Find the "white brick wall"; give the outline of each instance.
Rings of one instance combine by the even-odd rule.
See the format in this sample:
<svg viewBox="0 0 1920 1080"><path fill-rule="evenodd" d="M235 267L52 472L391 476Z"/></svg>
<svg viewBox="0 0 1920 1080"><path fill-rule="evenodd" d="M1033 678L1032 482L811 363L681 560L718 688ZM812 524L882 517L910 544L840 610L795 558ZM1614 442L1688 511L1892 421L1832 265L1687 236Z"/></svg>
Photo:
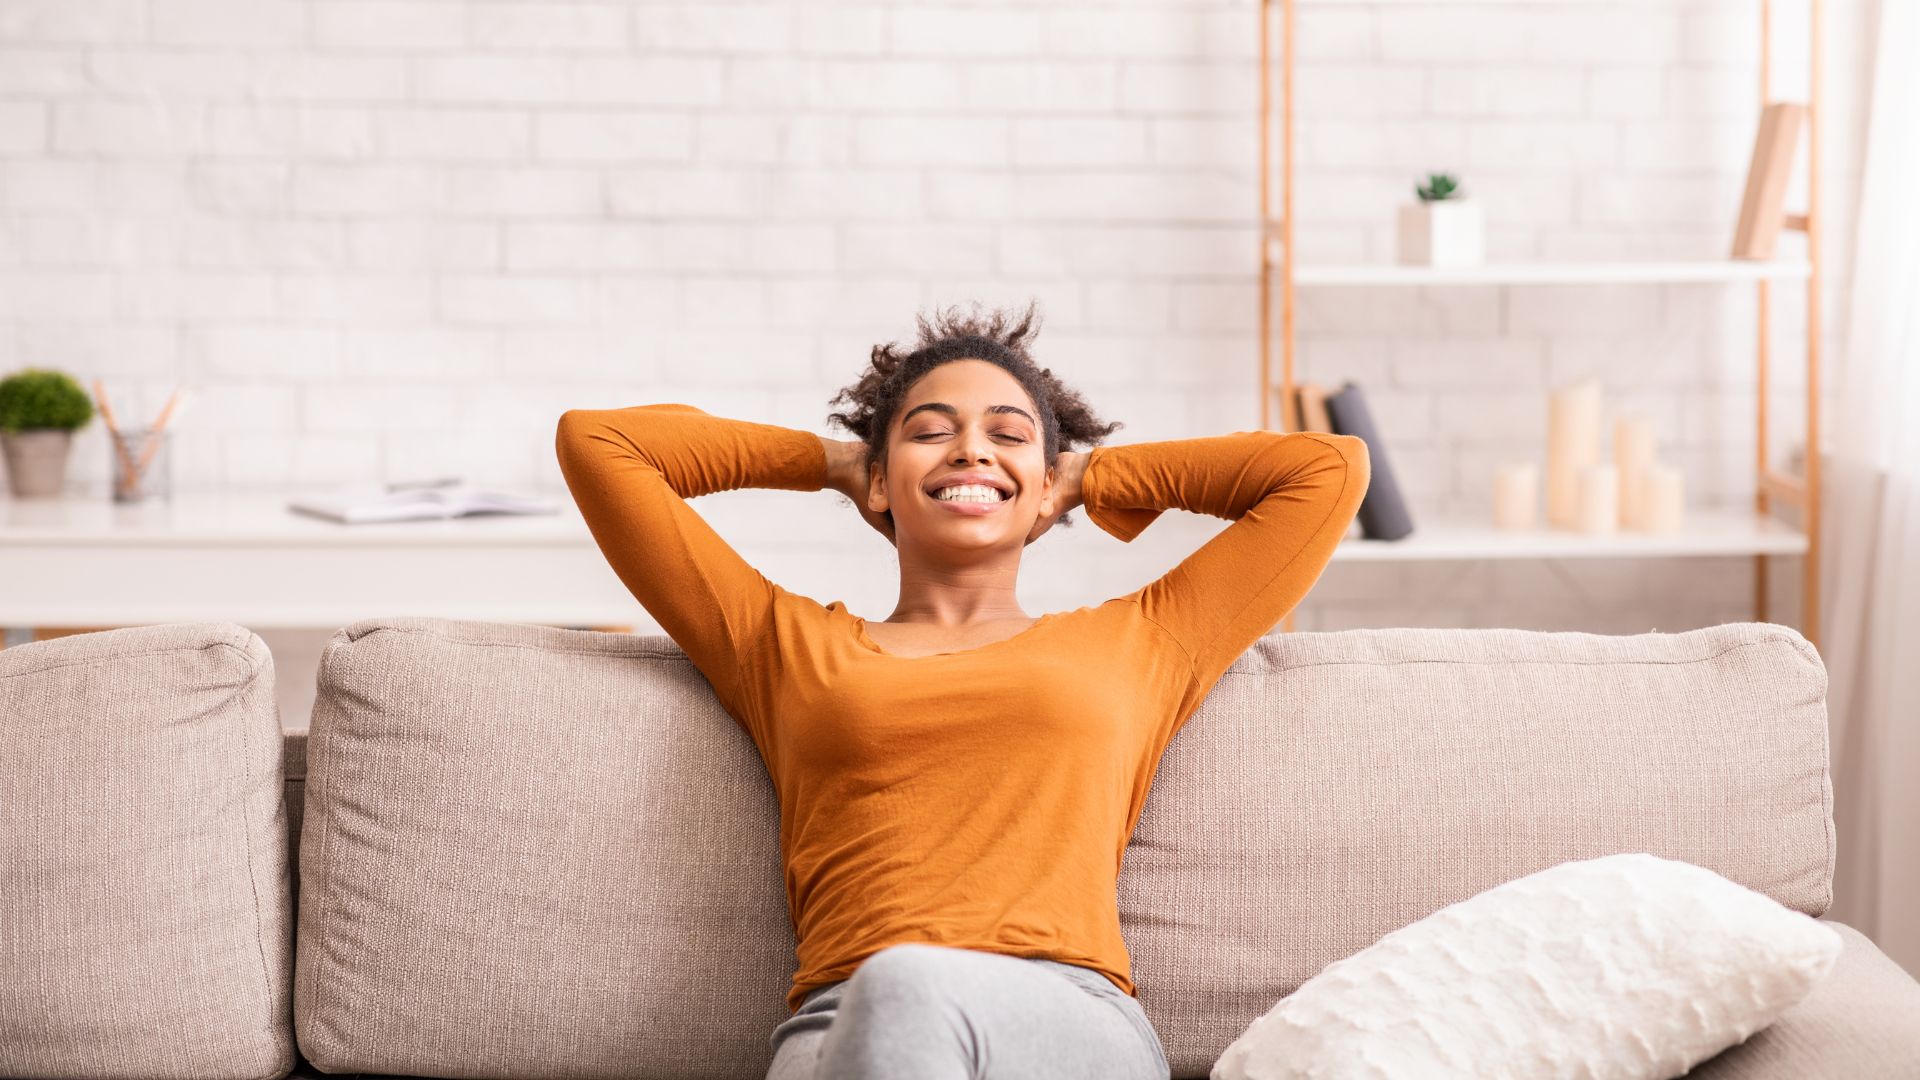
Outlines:
<svg viewBox="0 0 1920 1080"><path fill-rule="evenodd" d="M1041 300L1040 355L1137 441L1255 427L1256 4L1251 0L1130 0L1126 3L514 3L497 0L9 0L0 6L0 372L33 362L107 379L127 415L153 411L176 379L203 385L206 398L177 436L177 488L264 490L461 469L487 483L561 490L549 440L561 409L670 400L821 431L830 394L857 375L873 343L909 337L916 307ZM1298 75L1300 256L1309 260L1391 260L1393 211L1420 172L1453 168L1487 207L1491 255L1519 259L1718 255L1728 244L1755 113L1757 23L1748 6L1724 0L1382 3L1301 1ZM1380 414L1392 463L1420 515L1484 512L1494 465L1541 452L1546 389L1591 373L1606 378L1609 404L1652 414L1696 501L1738 504L1750 495L1752 291L1743 287L1309 290L1300 294L1301 379L1362 382ZM1749 561L1335 567L1296 625L1491 624L1629 631L1749 617ZM1829 5L1824 155L1828 337L1839 344L1861 119L1863 28L1851 5ZM1121 549L1086 526L1033 553L1030 598L1040 610L1087 602L1169 566L1206 528ZM753 554L815 574L787 584L884 616L895 585L866 561L809 560L753 542ZM1776 290L1780 446L1796 440L1800 295ZM1795 3L1776 4L1776 87L1802 92ZM79 436L73 485L105 498L108 457L99 424ZM1798 587L1790 575L1774 588L1790 621ZM819 514L858 519L823 497Z"/></svg>

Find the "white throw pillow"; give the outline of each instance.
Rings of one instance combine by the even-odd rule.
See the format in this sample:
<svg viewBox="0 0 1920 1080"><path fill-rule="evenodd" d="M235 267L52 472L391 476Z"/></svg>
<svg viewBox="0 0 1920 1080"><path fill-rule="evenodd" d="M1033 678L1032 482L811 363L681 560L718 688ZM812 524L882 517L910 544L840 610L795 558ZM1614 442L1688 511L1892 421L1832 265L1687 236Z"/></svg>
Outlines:
<svg viewBox="0 0 1920 1080"><path fill-rule="evenodd" d="M1361 952L1332 963L1254 1022L1226 1050L1211 1070L1212 1080L1498 1077L1668 1080L1768 1025L1831 971L1843 946L1837 931L1703 867L1639 852L1560 864L1497 886L1388 934Z"/></svg>

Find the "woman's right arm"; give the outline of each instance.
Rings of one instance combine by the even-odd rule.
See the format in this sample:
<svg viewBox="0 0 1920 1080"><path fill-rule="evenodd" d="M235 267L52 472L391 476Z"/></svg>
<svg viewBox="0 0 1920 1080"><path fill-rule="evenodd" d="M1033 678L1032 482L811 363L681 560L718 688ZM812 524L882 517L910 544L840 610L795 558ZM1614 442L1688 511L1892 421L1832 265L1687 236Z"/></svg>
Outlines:
<svg viewBox="0 0 1920 1080"><path fill-rule="evenodd" d="M742 716L745 659L769 623L775 587L715 532L685 500L701 495L748 486L816 492L830 480L827 439L798 429L713 416L689 404L656 404L604 410L570 409L559 418L555 446L561 472L597 544L624 584L704 674L730 712Z"/></svg>

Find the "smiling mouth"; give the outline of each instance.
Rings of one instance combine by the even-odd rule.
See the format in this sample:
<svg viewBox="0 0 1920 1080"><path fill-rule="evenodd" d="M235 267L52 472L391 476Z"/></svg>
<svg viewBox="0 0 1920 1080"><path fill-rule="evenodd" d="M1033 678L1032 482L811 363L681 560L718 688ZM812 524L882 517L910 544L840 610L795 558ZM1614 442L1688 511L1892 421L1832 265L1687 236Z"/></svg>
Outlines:
<svg viewBox="0 0 1920 1080"><path fill-rule="evenodd" d="M1009 492L1000 491L998 499L989 499L972 496L960 498L942 498L936 493L929 494L929 499L958 511L977 514L989 512L1012 501L1013 497Z"/></svg>

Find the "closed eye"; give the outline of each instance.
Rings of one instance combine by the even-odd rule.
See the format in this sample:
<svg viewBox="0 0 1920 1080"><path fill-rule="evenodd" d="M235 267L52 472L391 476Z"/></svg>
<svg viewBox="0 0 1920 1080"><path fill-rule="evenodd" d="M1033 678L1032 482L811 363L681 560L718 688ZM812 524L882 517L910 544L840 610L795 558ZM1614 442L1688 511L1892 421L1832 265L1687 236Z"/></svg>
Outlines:
<svg viewBox="0 0 1920 1080"><path fill-rule="evenodd" d="M1004 433L996 433L995 437L1009 439L1018 444L1024 443L1029 441L1021 437ZM927 433L922 433L913 437L916 441L931 437L941 437L950 433L940 432L931 432Z"/></svg>

